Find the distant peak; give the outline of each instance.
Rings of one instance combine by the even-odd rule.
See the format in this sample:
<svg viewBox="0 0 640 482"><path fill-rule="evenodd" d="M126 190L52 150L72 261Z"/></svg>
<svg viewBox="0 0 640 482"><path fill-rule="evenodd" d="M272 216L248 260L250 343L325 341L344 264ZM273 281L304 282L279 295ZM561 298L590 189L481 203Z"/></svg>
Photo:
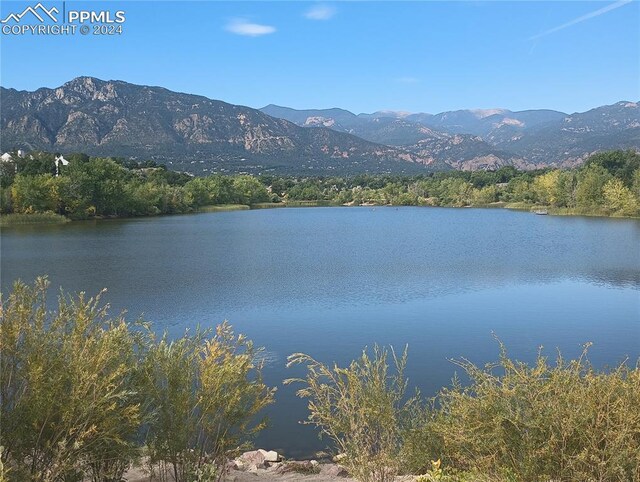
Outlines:
<svg viewBox="0 0 640 482"><path fill-rule="evenodd" d="M59 88L66 89L89 91L89 92L98 90L109 82L93 77L89 76L79 76L65 83Z"/></svg>
<svg viewBox="0 0 640 482"><path fill-rule="evenodd" d="M487 117L498 114L502 115L506 114L510 112L509 110L501 108L494 108L490 109L472 109L470 110L476 117L481 119Z"/></svg>
<svg viewBox="0 0 640 482"><path fill-rule="evenodd" d="M106 83L106 81L99 79L95 77L87 76L79 76L65 83L64 85L71 84L78 84L99 83Z"/></svg>
<svg viewBox="0 0 640 482"><path fill-rule="evenodd" d="M406 117L412 114L411 112L407 111L382 110L379 111L375 112L374 111L374 115L382 115L395 117L400 118Z"/></svg>

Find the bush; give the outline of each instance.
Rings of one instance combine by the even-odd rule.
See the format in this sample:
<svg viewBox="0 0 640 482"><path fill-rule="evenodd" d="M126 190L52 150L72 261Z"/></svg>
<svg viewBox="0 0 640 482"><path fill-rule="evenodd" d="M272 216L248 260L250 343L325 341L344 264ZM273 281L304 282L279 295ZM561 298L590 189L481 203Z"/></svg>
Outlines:
<svg viewBox="0 0 640 482"><path fill-rule="evenodd" d="M47 278L39 278L32 287L18 281L6 301L0 294L0 480L83 481L118 481L146 444L151 470L164 481L220 480L228 457L238 454L250 436L264 427L265 421L256 419L260 411L273 401L274 390L263 384L261 355L243 335L236 336L225 321L212 336L203 330L171 342L165 335L157 342L145 324L127 324L122 317L110 318L99 297L59 295L56 312L47 311ZM307 377L285 381L303 383L298 395L309 400L310 414L306 423L318 426L344 456L342 462L356 479L366 482L388 482L399 472L424 473L422 480L543 482L560 481L640 482L640 367L624 364L604 372L595 371L586 358L588 346L577 360L565 361L560 355L553 365L540 352L533 366L510 359L501 343L499 362L479 367L465 360L456 362L471 379L465 387L455 379L452 387L443 390L426 406L417 394L407 397L404 371L408 356L376 347L371 357L366 350L346 368L325 365L304 354L292 354L287 365L306 364Z"/></svg>
<svg viewBox="0 0 640 482"><path fill-rule="evenodd" d="M171 342L165 336L157 343L145 324L128 325L122 317L109 318L106 306L101 305L99 296L87 299L82 293L75 297L59 295L57 311L48 312L46 296L48 285L46 278L39 278L32 288L18 281L6 301L0 296L1 329L0 334L0 480L80 481L90 479L95 482L120 481L127 468L140 454L146 433L150 459L155 468L171 467L176 481L219 479L227 456L251 435L264 426L264 421L255 422L256 414L273 400L273 390L266 387L261 380L261 363L256 361L260 354L244 336L235 336L227 323L222 324L210 340L205 331Z"/></svg>
<svg viewBox="0 0 640 482"><path fill-rule="evenodd" d="M307 385L297 392L300 397L308 398L310 414L307 423L315 425L336 444L337 449L346 456L341 462L353 477L362 482L390 482L401 469L400 455L404 437L411 429L419 412L418 394L408 399L405 397L407 382L403 375L407 357L406 349L399 359L391 349L395 370L395 374L389 374L388 350L376 347L371 358L365 350L360 358L354 361L346 368L330 367L304 354L290 355L288 365L303 364L309 369L305 379L288 379L285 383L299 382Z"/></svg>
<svg viewBox="0 0 640 482"><path fill-rule="evenodd" d="M273 400L274 389L268 388L261 380L262 363L258 361L260 353L241 335L236 337L226 321L217 328L215 336L207 341L207 332L198 331L193 337L187 335L171 343L165 335L157 344L152 345L145 360L145 395L150 407L152 420L148 428L147 442L152 470L159 469L157 475L164 481L167 477L176 481L199 480L220 480L228 456L240 449L242 442L265 426L265 419L254 423L257 414Z"/></svg>
<svg viewBox="0 0 640 482"><path fill-rule="evenodd" d="M471 378L471 384L463 388L458 382L437 396L437 408L422 429L422 439L426 445L414 444L414 460L424 457L425 447L433 459L442 458L445 466L461 470L478 470L487 474L508 475L514 481L640 481L640 370L622 365L607 373L599 373L593 370L586 357L587 346L579 359L567 362L559 356L554 366L540 353L534 366L511 360L502 345L499 363L480 368L467 361L457 362Z"/></svg>
<svg viewBox="0 0 640 482"><path fill-rule="evenodd" d="M553 365L540 352L533 366L509 358L501 343L499 362L479 367L465 360L456 362L470 378L470 383L464 386L455 378L452 387L444 389L425 406L417 396L406 399L406 381L402 375L406 360L406 352L400 360L394 356L396 374L388 375L387 351L376 349L372 358L365 353L347 368L329 367L303 354L291 355L289 364L305 364L308 368L307 378L290 380L306 384L297 394L309 400L310 415L307 422L320 428L321 434L328 435L345 456L342 462L356 479L364 481L387 481L398 473L426 474L419 480L530 482L567 481L640 482L640 367L630 368L626 363L606 372L596 372L587 360L588 344L578 360L565 361L560 355Z"/></svg>
<svg viewBox="0 0 640 482"><path fill-rule="evenodd" d="M136 366L136 339L122 318L109 319L105 307L100 307L100 296L87 299L81 293L77 298L59 297L57 313L46 310L46 292L48 284L45 278L39 278L32 288L18 281L7 300L2 300L2 323L0 353L1 405L2 431L0 444L3 448L2 461L8 463L9 475L13 480L77 480L87 473L95 480L118 480L135 454L134 438L142 420L136 391L132 384L132 375Z"/></svg>

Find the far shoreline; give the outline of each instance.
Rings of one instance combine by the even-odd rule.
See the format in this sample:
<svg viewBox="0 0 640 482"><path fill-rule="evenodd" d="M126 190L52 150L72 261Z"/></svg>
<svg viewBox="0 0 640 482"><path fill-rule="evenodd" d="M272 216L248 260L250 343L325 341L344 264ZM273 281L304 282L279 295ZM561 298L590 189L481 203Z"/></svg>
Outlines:
<svg viewBox="0 0 640 482"><path fill-rule="evenodd" d="M225 204L202 206L194 211L181 213L170 213L140 216L98 216L86 219L72 219L60 214L50 212L23 214L1 214L0 219L0 228L6 228L18 226L29 226L58 225L81 222L94 221L124 220L142 219L183 215L266 209L339 207L350 208L358 207L379 208L404 208L409 207L430 208L465 209L504 209L527 212L533 214L540 209L550 216L582 217L630 220L640 220L640 216L624 216L584 209L564 208L532 204L512 203L501 201L485 204L459 206L449 205L430 205L420 204L402 205L369 203L355 204L348 203L342 204L324 200L316 200L314 201L297 201L274 203L238 204Z"/></svg>

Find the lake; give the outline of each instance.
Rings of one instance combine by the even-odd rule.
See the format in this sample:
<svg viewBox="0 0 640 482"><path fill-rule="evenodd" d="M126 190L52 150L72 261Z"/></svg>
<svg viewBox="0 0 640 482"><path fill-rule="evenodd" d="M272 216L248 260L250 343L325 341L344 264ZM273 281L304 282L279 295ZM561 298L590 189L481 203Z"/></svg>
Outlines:
<svg viewBox="0 0 640 482"><path fill-rule="evenodd" d="M346 363L374 344L394 345L398 350L409 344L408 377L428 396L450 382L456 367L448 360L465 356L478 364L497 359L498 347L492 332L505 342L511 355L530 362L541 345L553 359L557 347L568 357L577 356L584 342L594 342L589 357L598 368L640 357L640 222L636 220L542 216L501 209L475 209L364 207L360 208L295 208L226 212L136 219L76 222L63 225L19 226L4 229L1 236L1 285L5 293L17 277L30 282L39 274L48 274L53 287L94 294L106 286L112 311L127 310L129 320L141 316L175 336L198 324L212 327L225 319L267 350L266 382L279 386L276 403L268 410L272 425L256 442L266 448L279 450L293 458L307 455L326 446L313 428L297 423L306 417L306 403L294 396L295 387L281 385L282 379L303 373L298 369L285 369L286 356L294 352L305 352L324 362Z"/></svg>

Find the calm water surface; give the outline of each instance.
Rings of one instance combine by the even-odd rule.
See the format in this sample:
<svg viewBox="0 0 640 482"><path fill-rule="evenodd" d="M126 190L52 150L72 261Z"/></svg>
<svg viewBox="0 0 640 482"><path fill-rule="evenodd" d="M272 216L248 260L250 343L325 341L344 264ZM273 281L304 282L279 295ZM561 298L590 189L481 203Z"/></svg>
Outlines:
<svg viewBox="0 0 640 482"><path fill-rule="evenodd" d="M495 331L516 357L531 361L541 344L552 357L557 346L567 356L578 355L582 343L594 341L590 359L598 366L617 364L627 356L640 357L640 221L536 215L505 210L422 208L292 208L75 223L59 226L24 226L4 229L1 238L1 284L4 293L17 278L30 282L39 274L48 274L53 286L93 294L107 286L107 299L115 311L127 309L129 319L141 316L175 336L196 325L213 326L225 319L268 350L267 382L279 386L276 403L269 412L273 427L260 436L258 444L296 457L325 447L312 428L296 423L306 417L305 402L294 397L294 387L281 387L281 379L301 374L300 370L284 368L287 355L301 350L323 361L345 363L357 356L365 345L382 344L409 345L408 377L428 395L449 382L456 368L447 359L464 356L479 364L496 358L498 349L491 335Z"/></svg>

